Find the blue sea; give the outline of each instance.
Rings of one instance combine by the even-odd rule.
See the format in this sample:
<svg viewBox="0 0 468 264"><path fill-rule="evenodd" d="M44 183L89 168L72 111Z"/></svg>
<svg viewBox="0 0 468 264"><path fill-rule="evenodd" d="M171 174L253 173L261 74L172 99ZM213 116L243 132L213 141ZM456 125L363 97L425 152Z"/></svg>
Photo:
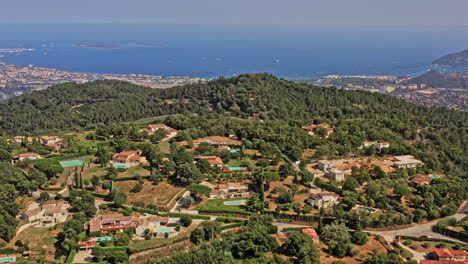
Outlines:
<svg viewBox="0 0 468 264"><path fill-rule="evenodd" d="M224 76L228 77L248 72L267 72L286 78L312 78L330 74L349 75L386 75L415 76L433 68L430 65L433 60L445 54L461 51L468 48L468 27L389 26L323 25L168 25L114 24L0 24L0 48L33 48L35 51L11 54L3 53L0 62L22 65L30 65L48 67L66 71L125 74L136 73L169 76L185 76L209 78Z"/></svg>

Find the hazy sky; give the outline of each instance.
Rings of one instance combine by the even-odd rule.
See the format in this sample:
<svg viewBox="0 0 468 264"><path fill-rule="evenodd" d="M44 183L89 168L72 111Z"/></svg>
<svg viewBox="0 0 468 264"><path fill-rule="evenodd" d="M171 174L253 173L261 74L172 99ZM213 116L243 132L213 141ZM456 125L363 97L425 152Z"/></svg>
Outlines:
<svg viewBox="0 0 468 264"><path fill-rule="evenodd" d="M201 24L350 24L395 25L409 24L426 25L468 25L468 0L167 0L163 1L159 0L3 0L0 9L0 22L97 22L128 23Z"/></svg>

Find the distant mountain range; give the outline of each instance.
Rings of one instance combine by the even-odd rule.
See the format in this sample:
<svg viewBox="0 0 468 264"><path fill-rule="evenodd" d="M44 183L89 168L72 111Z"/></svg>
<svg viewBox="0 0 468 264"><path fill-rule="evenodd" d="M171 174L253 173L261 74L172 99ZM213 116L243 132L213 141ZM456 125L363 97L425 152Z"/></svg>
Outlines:
<svg viewBox="0 0 468 264"><path fill-rule="evenodd" d="M464 68L468 68L468 49L461 52L449 54L442 57L432 62L433 65L441 66L445 67Z"/></svg>
<svg viewBox="0 0 468 264"><path fill-rule="evenodd" d="M468 72L455 72L443 73L436 71L428 71L428 72L420 76L410 79L407 83L418 84L425 84L429 87L438 88L459 88L468 89Z"/></svg>

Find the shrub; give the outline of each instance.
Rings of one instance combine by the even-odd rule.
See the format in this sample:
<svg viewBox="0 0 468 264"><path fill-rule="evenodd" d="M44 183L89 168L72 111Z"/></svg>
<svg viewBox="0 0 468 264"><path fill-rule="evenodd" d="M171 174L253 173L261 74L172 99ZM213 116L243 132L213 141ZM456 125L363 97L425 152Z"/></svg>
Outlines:
<svg viewBox="0 0 468 264"><path fill-rule="evenodd" d="M190 216L186 215L182 215L180 218L180 224L185 227L187 227L191 225L192 223L192 218Z"/></svg>

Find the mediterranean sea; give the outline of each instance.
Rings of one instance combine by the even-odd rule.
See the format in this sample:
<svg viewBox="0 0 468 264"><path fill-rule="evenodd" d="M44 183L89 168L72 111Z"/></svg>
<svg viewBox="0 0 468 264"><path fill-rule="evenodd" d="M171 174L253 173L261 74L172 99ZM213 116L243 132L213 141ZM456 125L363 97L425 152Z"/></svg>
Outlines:
<svg viewBox="0 0 468 264"><path fill-rule="evenodd" d="M434 67L430 66L431 62L441 56L468 48L468 27L387 26L321 25L176 25L122 24L77 24L0 24L0 49L22 48L35 50L15 53L0 53L0 62L27 66L31 65L52 68L65 71L123 74L146 74L168 76L184 76L210 78L221 76L228 77L248 72L268 72L284 78L313 78L331 74L346 75L389 75L412 76L421 74Z"/></svg>

